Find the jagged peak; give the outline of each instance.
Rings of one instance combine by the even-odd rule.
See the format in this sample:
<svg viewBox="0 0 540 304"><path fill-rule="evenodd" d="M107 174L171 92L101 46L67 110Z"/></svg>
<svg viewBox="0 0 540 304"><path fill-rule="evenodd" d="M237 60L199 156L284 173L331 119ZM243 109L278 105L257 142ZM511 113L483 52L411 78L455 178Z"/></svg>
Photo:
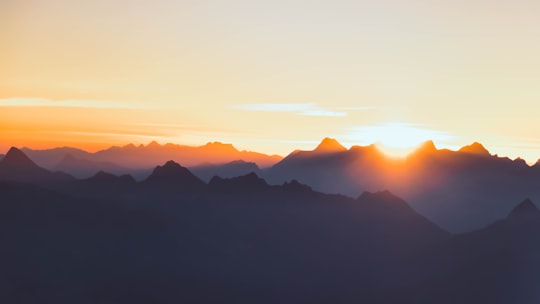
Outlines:
<svg viewBox="0 0 540 304"><path fill-rule="evenodd" d="M228 143L224 143L217 141L213 142L209 142L202 147L208 148L219 149L223 150L227 150L235 152L239 152L233 145L233 144Z"/></svg>
<svg viewBox="0 0 540 304"><path fill-rule="evenodd" d="M231 183L244 185L248 186L261 185L267 186L268 185L264 179L259 177L255 172L250 172L248 174L231 178L222 178L218 176L214 176L210 181L209 184L212 185L220 184L225 182L227 183Z"/></svg>
<svg viewBox="0 0 540 304"><path fill-rule="evenodd" d="M295 179L294 179L289 182L286 182L281 186L288 190L292 190L296 192L311 192L314 190L309 186L301 183Z"/></svg>
<svg viewBox="0 0 540 304"><path fill-rule="evenodd" d="M19 149L15 147L11 147L7 153L2 160L2 163L6 164L15 165L33 166L37 167L37 166L24 152Z"/></svg>
<svg viewBox="0 0 540 304"><path fill-rule="evenodd" d="M324 153L333 152L340 152L348 150L335 139L333 138L325 137L321 142L316 148L314 151L319 152L326 152Z"/></svg>
<svg viewBox="0 0 540 304"><path fill-rule="evenodd" d="M488 156L491 155L489 151L481 144L478 142L473 142L472 144L465 146L459 149L459 152L467 153L471 154L482 155Z"/></svg>
<svg viewBox="0 0 540 304"><path fill-rule="evenodd" d="M527 198L519 204L509 213L508 218L509 219L513 219L534 218L540 218L540 211L535 205L529 198Z"/></svg>
<svg viewBox="0 0 540 304"><path fill-rule="evenodd" d="M183 174L190 175L191 173L188 169L184 167L172 160L168 160L163 166L157 166L153 171L149 178L158 176L163 177L167 177L178 176L179 174Z"/></svg>
<svg viewBox="0 0 540 304"><path fill-rule="evenodd" d="M525 160L520 157L518 157L512 161L514 163L522 167L529 167L529 166Z"/></svg>
<svg viewBox="0 0 540 304"><path fill-rule="evenodd" d="M135 182L135 180L131 175L127 174L118 176L114 174L109 173L102 170L101 170L86 180L91 181L107 181L105 182L121 181L133 183Z"/></svg>
<svg viewBox="0 0 540 304"><path fill-rule="evenodd" d="M158 143L159 142L154 141L151 142L145 147L150 148L158 148L162 146Z"/></svg>
<svg viewBox="0 0 540 304"><path fill-rule="evenodd" d="M172 160L168 160L163 166L159 166L156 168L167 168L171 169L176 168L183 168L187 170L187 169L182 166L178 163Z"/></svg>
<svg viewBox="0 0 540 304"><path fill-rule="evenodd" d="M436 145L434 144L433 140L427 140L418 146L417 151L427 151L431 152L433 151L437 151Z"/></svg>

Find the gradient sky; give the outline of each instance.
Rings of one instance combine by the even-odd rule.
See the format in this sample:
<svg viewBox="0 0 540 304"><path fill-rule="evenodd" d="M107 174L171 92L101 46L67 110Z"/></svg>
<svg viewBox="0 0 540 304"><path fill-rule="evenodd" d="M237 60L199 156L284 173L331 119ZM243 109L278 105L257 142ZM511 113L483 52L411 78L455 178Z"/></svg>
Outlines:
<svg viewBox="0 0 540 304"><path fill-rule="evenodd" d="M393 0L371 1L325 1L309 0L240 1L140 1L0 0L0 153L12 145L40 148L61 145L72 145L95 150L113 144L167 142L199 145L209 141L231 142L241 149L283 154L297 148L311 149L325 136L335 137L346 145L367 144L377 141L398 146L433 138L437 146L454 148L476 141L483 142L491 152L514 157L521 156L533 163L540 157L540 32L540 1L503 0L499 1L409 1Z"/></svg>

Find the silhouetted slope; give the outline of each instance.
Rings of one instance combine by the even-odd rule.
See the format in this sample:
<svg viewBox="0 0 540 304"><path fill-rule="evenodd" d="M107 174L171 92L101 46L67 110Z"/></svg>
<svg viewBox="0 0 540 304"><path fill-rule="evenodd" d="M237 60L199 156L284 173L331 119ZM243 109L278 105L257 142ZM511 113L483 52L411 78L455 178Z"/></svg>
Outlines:
<svg viewBox="0 0 540 304"><path fill-rule="evenodd" d="M337 301L368 301L379 297L369 292L385 281L385 276L397 264L427 247L448 239L447 234L408 207L405 202L388 193L365 194L357 200L338 195L321 194L295 181L279 186L270 186L254 173L230 179L215 178L206 186L185 168L173 162L157 167L147 180L139 183L128 177L118 177L102 172L89 179L64 184L68 188L58 188L59 193L19 184L0 184L0 215L9 220L0 221L0 231L10 232L2 238L0 286L0 297L7 302L40 302L73 303L88 300L92 302L202 302L229 301L267 303L327 302L328 298ZM98 194L108 198L96 200Z"/></svg>
<svg viewBox="0 0 540 304"><path fill-rule="evenodd" d="M116 173L124 173L130 170L108 162L100 162L92 161L85 159L77 158L68 153L54 168L55 170L65 172L74 176L78 178L87 178L101 171Z"/></svg>
<svg viewBox="0 0 540 304"><path fill-rule="evenodd" d="M226 164L220 165L212 165L212 164L190 167L189 170L204 181L209 182L214 176L218 176L222 178L228 178L245 175L251 172L256 172L254 173L260 174L260 169L255 163L238 160Z"/></svg>
<svg viewBox="0 0 540 304"><path fill-rule="evenodd" d="M208 185L208 188L211 193L223 194L224 193L236 193L242 195L250 193L254 193L260 195L264 195L266 191L270 189L268 185L264 179L260 178L253 172L246 175L232 178L226 178L226 179L216 176L212 178Z"/></svg>
<svg viewBox="0 0 540 304"><path fill-rule="evenodd" d="M74 197L83 198L98 199L102 201L119 200L134 200L137 195L136 191L140 188L132 176L128 175L123 175L119 176L101 171L89 178L56 185L53 189L70 195Z"/></svg>
<svg viewBox="0 0 540 304"><path fill-rule="evenodd" d="M511 211L507 218L508 220L517 221L522 221L532 219L536 220L540 220L540 211L534 204L530 199L526 199Z"/></svg>
<svg viewBox="0 0 540 304"><path fill-rule="evenodd" d="M155 195L183 194L197 192L201 191L205 187L205 183L193 174L186 168L173 161L168 161L162 166L157 166L153 171L151 175L141 183L141 189L149 191Z"/></svg>
<svg viewBox="0 0 540 304"><path fill-rule="evenodd" d="M0 162L0 180L7 181L15 181L33 183L49 183L67 181L74 179L66 174L58 172L57 173L53 173L38 166L20 150L14 147L12 147Z"/></svg>
<svg viewBox="0 0 540 304"><path fill-rule="evenodd" d="M320 153L333 153L346 151L347 149L336 140L328 137L323 139L321 143L316 147L314 151Z"/></svg>
<svg viewBox="0 0 540 304"><path fill-rule="evenodd" d="M467 153L479 155L489 156L491 155L487 149L481 144L477 142L475 142L470 145L466 146L465 146L460 149L459 148L459 152Z"/></svg>
<svg viewBox="0 0 540 304"><path fill-rule="evenodd" d="M157 283L151 279L164 280L168 273L162 269L154 272L147 269L155 267L163 260L173 262L173 255L165 249L169 241L163 238L167 223L159 214L146 210L142 211L132 207L128 208L115 204L79 199L27 184L20 184L12 182L0 182L0 239L3 245L0 251L0 302L5 303L87 303L121 302L138 303L148 301L149 292L156 289ZM135 287L132 291L126 292L128 286Z"/></svg>
<svg viewBox="0 0 540 304"><path fill-rule="evenodd" d="M410 202L413 208L446 229L455 232L462 232L477 229L505 216L507 211L512 207L507 204L526 196L540 200L540 166L529 167L522 159L512 160L491 155L481 144L477 143L464 147L459 151L441 150L437 149L431 140L422 145L406 158L402 159L388 158L374 146L353 146L347 151L339 151L320 154L315 151L295 151L271 168L263 171L262 176L272 184L280 184L288 180L295 179L325 193L339 193L351 196L357 196L364 191L381 191L387 189Z"/></svg>
<svg viewBox="0 0 540 304"><path fill-rule="evenodd" d="M78 159L90 159L92 156L92 154L86 151L80 149L69 147L62 147L49 149L37 150L26 148L27 147L20 149L40 166L47 169L52 170L68 155Z"/></svg>
<svg viewBox="0 0 540 304"><path fill-rule="evenodd" d="M521 303L528 304L538 303L540 296L538 285L540 281L540 236L537 232L540 228L540 217L537 215L538 211L531 202L527 200L516 207L505 220L501 220L481 230L466 234L455 236L443 245L427 251L406 267L402 274L407 277L407 281L395 282L396 289L392 291L390 302L405 298L415 298L417 303Z"/></svg>

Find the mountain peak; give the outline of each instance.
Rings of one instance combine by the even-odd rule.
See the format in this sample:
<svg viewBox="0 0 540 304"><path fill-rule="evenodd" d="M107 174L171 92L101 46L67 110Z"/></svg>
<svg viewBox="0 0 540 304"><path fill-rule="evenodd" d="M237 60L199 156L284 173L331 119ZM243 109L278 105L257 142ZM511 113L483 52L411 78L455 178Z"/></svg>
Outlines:
<svg viewBox="0 0 540 304"><path fill-rule="evenodd" d="M224 193L256 193L259 191L268 187L268 185L265 180L260 178L256 173L252 172L246 175L230 178L223 178L215 176L211 179L208 185L210 186L212 190Z"/></svg>
<svg viewBox="0 0 540 304"><path fill-rule="evenodd" d="M217 142L209 142L205 145L202 147L212 149L221 152L229 152L233 153L235 152L239 152L232 144L228 144L215 141Z"/></svg>
<svg viewBox="0 0 540 304"><path fill-rule="evenodd" d="M157 148L161 147L161 145L155 141L150 142L146 147L149 148Z"/></svg>
<svg viewBox="0 0 540 304"><path fill-rule="evenodd" d="M7 154L6 154L2 160L2 163L12 165L37 167L37 166L25 153L18 149L14 147L11 147Z"/></svg>
<svg viewBox="0 0 540 304"><path fill-rule="evenodd" d="M433 141L431 140L427 140L419 145L414 151L412 154L413 155L419 155L427 153L432 153L436 151L437 151L437 149Z"/></svg>
<svg viewBox="0 0 540 304"><path fill-rule="evenodd" d="M437 149L433 141L434 140L428 140L426 141L420 145L418 149L420 150L427 151L436 151Z"/></svg>
<svg viewBox="0 0 540 304"><path fill-rule="evenodd" d="M471 144L463 147L460 150L459 148L459 152L461 152L478 155L482 155L489 156L490 154L490 152L481 144L477 142L475 142Z"/></svg>
<svg viewBox="0 0 540 304"><path fill-rule="evenodd" d="M103 182L111 184L111 183L120 182L131 183L135 183L135 181L131 175L123 175L119 176L100 170L95 175L85 180L95 182Z"/></svg>
<svg viewBox="0 0 540 304"><path fill-rule="evenodd" d="M163 166L158 166L154 169L152 173L146 180L147 182L156 183L182 183L186 185L201 185L204 183L194 175L186 168L175 162L171 160L166 162Z"/></svg>
<svg viewBox="0 0 540 304"><path fill-rule="evenodd" d="M513 209L509 214L507 219L521 219L540 218L540 211L531 200L527 198Z"/></svg>
<svg viewBox="0 0 540 304"><path fill-rule="evenodd" d="M335 139L333 138L325 137L321 142L316 148L314 151L327 153L330 152L340 152L348 150Z"/></svg>

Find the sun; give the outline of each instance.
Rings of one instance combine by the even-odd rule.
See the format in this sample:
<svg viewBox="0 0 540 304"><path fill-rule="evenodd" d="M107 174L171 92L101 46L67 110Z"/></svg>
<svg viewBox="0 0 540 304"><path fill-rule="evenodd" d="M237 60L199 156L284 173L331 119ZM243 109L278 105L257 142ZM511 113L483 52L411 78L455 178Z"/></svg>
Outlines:
<svg viewBox="0 0 540 304"><path fill-rule="evenodd" d="M367 144L375 143L378 148L386 155L392 157L405 157L416 149L421 144L428 140L432 140L437 142L449 140L450 136L443 132L427 128L426 125L406 123L386 123L377 125L356 127L346 139Z"/></svg>

